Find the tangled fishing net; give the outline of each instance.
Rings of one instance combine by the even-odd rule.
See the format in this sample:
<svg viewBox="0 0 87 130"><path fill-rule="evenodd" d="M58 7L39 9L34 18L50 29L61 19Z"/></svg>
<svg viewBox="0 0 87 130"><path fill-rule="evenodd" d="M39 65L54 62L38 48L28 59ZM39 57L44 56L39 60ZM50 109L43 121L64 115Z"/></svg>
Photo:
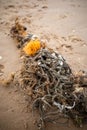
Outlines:
<svg viewBox="0 0 87 130"><path fill-rule="evenodd" d="M34 114L35 110L38 110L39 116L40 117L38 121L37 120L37 125L39 129L44 129L46 123L48 122L53 123L56 125L59 123L63 125L64 124L68 123L68 120L71 118L75 124L75 125L80 126L87 120L87 75L85 72L81 72L81 74L79 75L75 75L73 74L71 69L62 56L56 52L52 50L50 50L46 48L41 48L32 56L28 55L24 55L23 66L20 72L20 78L21 82L19 82L19 86L25 91L27 95L31 96L33 102L32 105L32 110ZM23 40L23 39L27 39L23 37L20 41L21 41L22 44L20 45L24 45ZM12 35L13 34L15 34L14 30L16 27L15 25L15 28L12 28L11 32L13 31ZM59 120L64 119L66 120L61 121ZM17 35L17 38L19 38L19 35Z"/></svg>

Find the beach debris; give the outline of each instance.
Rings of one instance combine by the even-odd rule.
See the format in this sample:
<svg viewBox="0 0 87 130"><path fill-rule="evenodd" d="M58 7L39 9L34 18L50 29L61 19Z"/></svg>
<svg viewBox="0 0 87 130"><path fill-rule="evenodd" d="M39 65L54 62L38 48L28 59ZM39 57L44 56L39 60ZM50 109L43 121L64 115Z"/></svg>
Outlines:
<svg viewBox="0 0 87 130"><path fill-rule="evenodd" d="M18 87L22 88L25 94L31 97L32 111L34 115L36 110L38 110L39 115L39 119L37 122L38 129L43 130L45 129L45 124L49 122L58 125L58 124L65 125L68 123L69 119L72 119L76 126L82 127L82 125L87 119L87 73L83 72L81 72L77 75L73 74L73 73L70 67L67 63L65 59L57 52L51 49L44 47L45 48L40 47L40 43L37 38L33 39L36 40L34 44L31 37L34 36L29 34L28 40L24 35L26 33L20 32L21 28L23 28L24 32L25 32L25 28L18 25L20 25L20 24L16 22L16 24L11 30L11 34L21 43L20 46L26 52L23 57L23 65L21 69L19 74L19 78L17 78L18 82ZM29 52L28 47L32 45L33 49L33 50ZM65 119L62 122L61 119Z"/></svg>
<svg viewBox="0 0 87 130"><path fill-rule="evenodd" d="M30 34L26 31L27 29L27 28L23 26L19 23L19 19L17 18L15 22L15 26L12 27L11 31L12 37L16 39L18 41L17 46L18 48L22 48L25 53L25 54L30 55L34 55L41 47L42 46L44 45L41 45L41 41L39 40L38 36L37 36L34 34Z"/></svg>
<svg viewBox="0 0 87 130"><path fill-rule="evenodd" d="M5 87L9 87L12 83L13 84L14 79L15 75L14 71L13 73L10 74L6 80L6 78L2 78L0 81L0 84Z"/></svg>
<svg viewBox="0 0 87 130"><path fill-rule="evenodd" d="M56 124L57 124L62 115L67 120L70 118L74 121L75 125L80 126L81 126L85 119L87 119L87 98L86 94L82 93L84 92L84 87L87 89L86 87L87 87L86 85L83 87L81 84L80 79L78 80L74 74L73 74L71 69L63 57L59 54L46 48L38 51L33 57L27 56L24 57L24 62L23 67L20 72L20 78L21 82L19 83L21 88L22 88L27 95L31 96L33 103L32 111L34 112L36 108L37 109L38 109L40 115L40 119L38 123L42 129L44 123L49 122ZM83 77L84 79L84 77L87 79L85 74ZM75 90L78 89L78 91Z"/></svg>
<svg viewBox="0 0 87 130"><path fill-rule="evenodd" d="M19 21L18 16L15 21L15 25L12 27L10 32L12 37L16 39L17 41L17 47L20 48L21 48L24 43L25 40L26 42L25 37L27 35L26 32L27 28L19 23ZM31 36L33 35L30 35L30 37L28 37L30 40Z"/></svg>
<svg viewBox="0 0 87 130"><path fill-rule="evenodd" d="M27 42L27 46L26 44L24 48L23 47L24 52L28 55L34 55L41 47L40 40L36 39L35 40L31 40L28 44Z"/></svg>

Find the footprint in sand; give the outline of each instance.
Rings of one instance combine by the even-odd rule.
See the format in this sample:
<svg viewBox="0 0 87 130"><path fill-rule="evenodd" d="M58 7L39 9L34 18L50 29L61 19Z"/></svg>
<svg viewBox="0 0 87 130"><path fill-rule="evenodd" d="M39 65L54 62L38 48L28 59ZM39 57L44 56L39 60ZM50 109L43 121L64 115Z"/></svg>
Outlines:
<svg viewBox="0 0 87 130"><path fill-rule="evenodd" d="M69 37L68 35L68 40L73 43L77 43L82 46L85 45L86 46L87 45L85 41L78 36L74 35L70 35Z"/></svg>

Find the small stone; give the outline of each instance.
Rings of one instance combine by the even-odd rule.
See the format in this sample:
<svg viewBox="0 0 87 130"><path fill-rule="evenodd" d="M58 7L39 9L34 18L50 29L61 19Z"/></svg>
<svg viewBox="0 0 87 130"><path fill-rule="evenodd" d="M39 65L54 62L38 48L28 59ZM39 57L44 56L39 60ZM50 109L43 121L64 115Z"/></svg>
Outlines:
<svg viewBox="0 0 87 130"><path fill-rule="evenodd" d="M2 58L2 56L0 56L0 61Z"/></svg>

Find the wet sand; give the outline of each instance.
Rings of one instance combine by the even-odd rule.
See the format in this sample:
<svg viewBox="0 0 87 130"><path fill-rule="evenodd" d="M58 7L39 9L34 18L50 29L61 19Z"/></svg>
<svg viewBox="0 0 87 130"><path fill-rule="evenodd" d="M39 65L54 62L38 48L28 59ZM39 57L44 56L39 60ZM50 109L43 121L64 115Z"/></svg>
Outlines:
<svg viewBox="0 0 87 130"><path fill-rule="evenodd" d="M48 47L53 49L63 55L63 56L71 67L74 73L75 72L81 70L87 70L87 35L86 37L87 31L87 14L86 16L87 8L87 1L85 0L52 0L23 0L19 1L15 0L14 1L10 0L0 0L0 54L1 58L0 61L0 65L3 65L3 70L2 68L3 73L0 77L1 79L3 75L6 79L10 74L11 72L15 72L19 70L21 66L20 53L18 49L16 47L15 41L11 38L10 34L10 30L17 16L21 19L22 23L28 28L29 33L32 33L38 35L39 37L45 41ZM0 130L37 130L33 122L34 119L31 112L26 110L27 102L25 101L25 97L12 87L8 88L7 88L0 86ZM87 128L86 124L83 128L76 128L71 122L68 127L62 126L54 126L50 124L47 126L46 130L59 130L57 129L64 130L70 130L68 129L75 130L79 130L77 129L86 130Z"/></svg>

